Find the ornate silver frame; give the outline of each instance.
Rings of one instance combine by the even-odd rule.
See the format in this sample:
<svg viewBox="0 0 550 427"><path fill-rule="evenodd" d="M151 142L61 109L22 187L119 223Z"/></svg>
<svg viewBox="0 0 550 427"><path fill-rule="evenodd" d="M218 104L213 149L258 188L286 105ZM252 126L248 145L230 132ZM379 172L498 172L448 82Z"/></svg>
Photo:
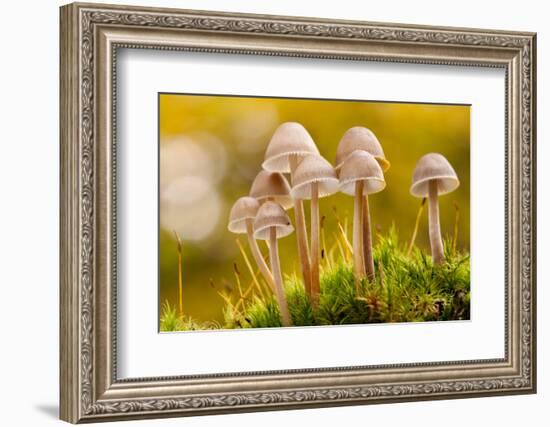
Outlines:
<svg viewBox="0 0 550 427"><path fill-rule="evenodd" d="M61 137L60 348L61 419L74 423L96 421L377 403L536 392L535 293L536 289L535 74L536 35L529 33L328 20L90 4L73 4L61 7L61 34L60 133ZM501 359L435 363L248 373L185 377L118 380L116 372L116 257L115 160L114 151L116 118L115 114L116 54L118 47L304 57L498 67L506 70L506 177L506 324L505 357Z"/></svg>

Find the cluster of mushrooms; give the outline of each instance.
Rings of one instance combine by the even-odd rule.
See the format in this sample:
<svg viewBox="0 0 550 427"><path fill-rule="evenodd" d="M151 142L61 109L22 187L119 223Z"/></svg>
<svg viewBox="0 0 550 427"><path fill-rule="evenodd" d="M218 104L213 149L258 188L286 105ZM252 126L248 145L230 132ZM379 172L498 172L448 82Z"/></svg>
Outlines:
<svg viewBox="0 0 550 427"><path fill-rule="evenodd" d="M261 170L252 183L249 196L239 198L231 209L228 228L231 232L247 234L251 252L262 275L276 296L284 326L291 326L291 318L285 296L278 252L277 240L292 233L294 229L286 210L294 207L297 245L305 290L314 307L318 305L320 293L320 281L319 266L321 249L320 242L319 199L340 191L354 197L353 238L354 269L358 281L366 278L370 283L375 277L368 196L383 190L386 186L384 174L390 167L380 143L372 131L364 127L353 127L346 131L339 143L337 150L335 167L322 157L311 136L301 124L294 122L285 122L278 127L272 137L267 148ZM452 191L460 185L457 176L449 162L441 154L429 153L419 160L413 174L413 183L410 191L413 196L429 199L429 230L433 261L438 265L444 261L443 246L439 223L438 196ZM310 200L311 208L310 232L311 238L309 243L304 214L304 200ZM267 240L269 249L270 270L260 251L256 239ZM292 187L284 175L288 173Z"/></svg>

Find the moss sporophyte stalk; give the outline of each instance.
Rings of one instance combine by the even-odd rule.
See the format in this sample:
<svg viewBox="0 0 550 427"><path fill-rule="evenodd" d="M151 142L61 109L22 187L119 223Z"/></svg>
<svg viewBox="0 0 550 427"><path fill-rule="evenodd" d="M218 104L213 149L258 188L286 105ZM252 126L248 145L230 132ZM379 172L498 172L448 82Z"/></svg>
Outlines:
<svg viewBox="0 0 550 427"><path fill-rule="evenodd" d="M390 165L376 136L367 128L357 126L347 130L338 145L335 169L320 153L306 129L300 123L286 122L277 128L266 150L263 168L253 181L249 195L238 199L231 210L228 227L231 232L246 235L252 263L242 242L235 240L243 260L234 264L235 286L211 284L224 302L222 322L199 322L182 311L181 256L182 244L178 237L179 282L179 312L166 301L162 306L161 331L336 325L352 324L457 320L470 319L470 265L468 252L457 250L459 209L455 203L456 218L452 238L443 241L439 219L439 196L452 191L460 185L457 174L444 156L437 153L429 153L421 157L413 174L411 195L422 198L412 235L406 242L399 240L395 225L385 234L378 232L373 234L368 196L384 190L386 186L385 174ZM319 199L340 191L354 197L352 244L348 235L348 218L341 219L333 208L338 230L326 237L324 226L326 216L320 211ZM278 239L296 236L300 272L282 272L279 258ZM426 200L428 200L429 238L432 252L429 256L414 245ZM309 238L304 213L304 202L309 200L311 212ZM267 241L268 255L262 254L257 239ZM294 226L284 209L294 208ZM241 272L241 263L247 268Z"/></svg>

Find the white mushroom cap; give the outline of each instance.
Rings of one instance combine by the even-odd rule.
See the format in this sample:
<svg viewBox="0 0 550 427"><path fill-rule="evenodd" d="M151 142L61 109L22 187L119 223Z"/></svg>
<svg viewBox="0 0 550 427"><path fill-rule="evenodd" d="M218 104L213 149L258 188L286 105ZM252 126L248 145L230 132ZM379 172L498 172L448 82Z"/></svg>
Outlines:
<svg viewBox="0 0 550 427"><path fill-rule="evenodd" d="M281 205L275 202L267 201L260 208L257 213L254 223L254 236L256 239L269 240L271 228L275 228L277 238L282 238L292 233L294 229L292 225L289 217Z"/></svg>
<svg viewBox="0 0 550 427"><path fill-rule="evenodd" d="M265 170L286 173L290 172L289 157L292 153L301 157L311 154L320 154L313 140L305 128L300 124L296 122L285 122L278 127L273 135L267 148L262 166Z"/></svg>
<svg viewBox="0 0 550 427"><path fill-rule="evenodd" d="M357 150L362 150L371 154L378 162L384 172L388 170L390 166L389 162L385 157L382 147L375 134L369 129L364 127L356 126L347 130L341 139L338 146L336 156L336 170L338 170L342 167L343 163L347 157Z"/></svg>
<svg viewBox="0 0 550 427"><path fill-rule="evenodd" d="M229 219L228 230L234 233L242 234L247 232L246 220L255 218L260 207L259 201L252 197L240 197L234 204L230 212Z"/></svg>
<svg viewBox="0 0 550 427"><path fill-rule="evenodd" d="M459 185L459 180L452 166L444 156L438 153L429 153L420 158L413 173L412 185L409 192L414 196L420 198L428 196L429 188L429 181L436 180L438 189L438 195L446 194L455 190Z"/></svg>
<svg viewBox="0 0 550 427"><path fill-rule="evenodd" d="M288 209L293 206L293 200L290 194L291 189L285 177L280 173L263 170L258 173L251 186L249 195L261 202L270 199L280 204L284 209Z"/></svg>
<svg viewBox="0 0 550 427"><path fill-rule="evenodd" d="M355 195L355 183L359 181L364 181L363 194L366 195L376 193L382 191L386 185L384 178L383 172L381 167L374 157L368 152L360 150L356 150L348 156L342 164L340 171L340 191L349 195Z"/></svg>
<svg viewBox="0 0 550 427"><path fill-rule="evenodd" d="M333 167L326 159L318 155L309 155L303 159L296 169L293 179L293 187L291 193L294 198L301 199L311 199L311 183L318 183L318 197L321 198L332 194L338 191L339 187L339 182Z"/></svg>

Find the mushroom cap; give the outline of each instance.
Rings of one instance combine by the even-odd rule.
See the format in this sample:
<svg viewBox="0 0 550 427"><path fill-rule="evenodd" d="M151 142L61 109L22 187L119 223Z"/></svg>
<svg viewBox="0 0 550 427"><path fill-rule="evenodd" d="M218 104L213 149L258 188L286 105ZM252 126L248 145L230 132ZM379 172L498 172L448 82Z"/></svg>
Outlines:
<svg viewBox="0 0 550 427"><path fill-rule="evenodd" d="M315 182L318 183L318 197L321 198L332 194L338 191L339 187L339 182L333 167L328 161L319 155L309 155L303 159L296 169L292 182L293 186L291 193L294 198L301 199L311 199L311 184Z"/></svg>
<svg viewBox="0 0 550 427"><path fill-rule="evenodd" d="M289 157L292 153L301 157L311 154L320 154L313 140L305 128L300 124L296 122L284 122L275 131L267 148L262 166L265 170L284 173L290 172Z"/></svg>
<svg viewBox="0 0 550 427"><path fill-rule="evenodd" d="M292 225L289 217L281 205L272 201L266 201L260 208L257 213L254 223L254 235L255 239L270 240L270 229L274 227L276 230L276 234L277 238L282 238L292 233L294 229Z"/></svg>
<svg viewBox="0 0 550 427"><path fill-rule="evenodd" d="M386 185L382 169L375 157L366 151L356 150L345 159L340 170L340 191L349 195L355 195L355 183L359 181L364 181L363 194L366 195L376 193L383 190Z"/></svg>
<svg viewBox="0 0 550 427"><path fill-rule="evenodd" d="M433 180L437 180L438 186L438 195L446 194L455 190L459 185L459 180L452 166L444 156L438 153L428 153L419 159L413 173L412 184L409 192L416 197L427 197L429 192L429 181Z"/></svg>
<svg viewBox="0 0 550 427"><path fill-rule="evenodd" d="M390 168L390 162L386 159L381 145L374 133L369 129L361 126L357 126L349 129L345 132L338 145L336 156L336 170L338 170L342 167L343 163L347 157L357 150L362 150L371 154L378 161L384 173Z"/></svg>
<svg viewBox="0 0 550 427"><path fill-rule="evenodd" d="M260 207L260 203L254 197L240 197L234 204L231 209L229 217L228 230L234 233L242 234L247 232L246 221L248 219L254 220Z"/></svg>
<svg viewBox="0 0 550 427"><path fill-rule="evenodd" d="M281 173L262 170L257 175L252 183L249 195L261 202L271 198L278 203L282 205L284 209L288 209L293 206L293 200L290 194L291 189L285 177Z"/></svg>

